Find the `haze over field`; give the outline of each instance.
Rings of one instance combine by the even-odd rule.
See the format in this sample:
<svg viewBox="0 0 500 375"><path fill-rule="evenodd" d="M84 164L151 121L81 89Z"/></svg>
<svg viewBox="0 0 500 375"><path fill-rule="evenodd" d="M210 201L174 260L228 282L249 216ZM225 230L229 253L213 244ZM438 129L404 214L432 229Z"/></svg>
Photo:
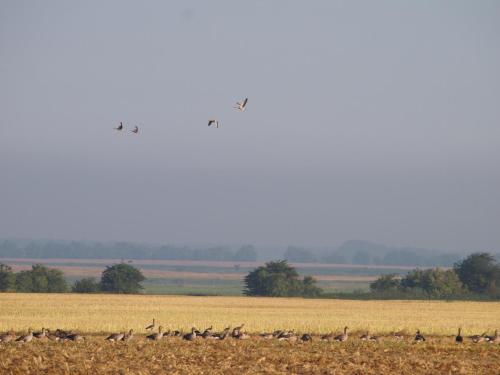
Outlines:
<svg viewBox="0 0 500 375"><path fill-rule="evenodd" d="M182 1L32 2L11 0L0 2L0 237L143 241L147 242L336 245L350 239L365 239L394 246L409 245L426 248L498 251L500 247L500 3L496 1L375 2L223 1ZM112 130L121 120L129 130L137 124L142 131L137 135ZM235 112L232 105L247 96L250 100L245 113ZM205 126L211 116L222 121L219 130Z"/></svg>

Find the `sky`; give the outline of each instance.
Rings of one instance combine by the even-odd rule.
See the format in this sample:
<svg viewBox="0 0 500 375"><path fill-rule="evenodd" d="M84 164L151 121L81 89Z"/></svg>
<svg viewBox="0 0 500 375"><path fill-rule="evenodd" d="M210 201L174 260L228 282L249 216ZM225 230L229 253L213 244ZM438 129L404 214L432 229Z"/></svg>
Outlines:
<svg viewBox="0 0 500 375"><path fill-rule="evenodd" d="M0 237L172 243L335 245L351 239L363 239L396 246L407 245L430 248L498 251L500 247L500 1L234 1L31 1L5 0L0 2ZM233 105L248 96L248 108L240 114ZM209 118L219 118L220 128L207 127ZM122 120L126 131L113 130ZM141 129L137 135L128 131L137 125Z"/></svg>

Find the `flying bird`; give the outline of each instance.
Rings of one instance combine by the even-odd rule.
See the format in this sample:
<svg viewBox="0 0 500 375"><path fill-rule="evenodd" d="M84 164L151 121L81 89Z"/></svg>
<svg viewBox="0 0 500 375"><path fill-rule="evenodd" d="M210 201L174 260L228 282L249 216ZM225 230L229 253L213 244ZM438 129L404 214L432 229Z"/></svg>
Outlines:
<svg viewBox="0 0 500 375"><path fill-rule="evenodd" d="M120 124L118 127L114 128L114 129L119 131L123 130L123 125L121 121Z"/></svg>
<svg viewBox="0 0 500 375"><path fill-rule="evenodd" d="M245 110L248 100L248 98L246 98L241 102L237 102L235 107L234 108L242 112Z"/></svg>
<svg viewBox="0 0 500 375"><path fill-rule="evenodd" d="M219 121L215 119L210 119L208 123L209 128L210 126L215 124L216 128L220 127L219 126Z"/></svg>
<svg viewBox="0 0 500 375"><path fill-rule="evenodd" d="M134 133L137 134L139 130L139 129L136 125L133 130L130 131Z"/></svg>

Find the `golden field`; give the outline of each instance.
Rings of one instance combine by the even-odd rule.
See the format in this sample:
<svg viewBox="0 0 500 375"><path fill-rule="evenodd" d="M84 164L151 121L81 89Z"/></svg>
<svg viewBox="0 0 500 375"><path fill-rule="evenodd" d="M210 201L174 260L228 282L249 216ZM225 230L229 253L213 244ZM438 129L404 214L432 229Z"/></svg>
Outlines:
<svg viewBox="0 0 500 375"><path fill-rule="evenodd" d="M118 295L36 294L0 294L0 333L12 328L19 333L31 327L37 330L43 327L68 329L83 333L86 338L83 342L56 342L44 339L26 343L0 343L0 374L241 374L500 374L500 345L485 343L474 344L469 340L460 345L453 342L457 326L463 326L463 336L485 332L491 333L500 326L500 302L382 301L317 300L269 298ZM283 329L314 333L313 342L266 340L254 334L249 340L228 339L221 341L198 339L192 342L185 341L178 337L167 337L155 343L145 339L145 327L153 317L166 329L181 329L186 332L193 325L201 329L213 325L216 330L245 323L246 331L250 333ZM396 330L406 330L409 334L405 340L399 341L389 335L376 342L364 342L359 339L359 333L368 329L373 333L386 334ZM318 333L339 332L344 325L351 327L351 334L347 342L325 342L319 340ZM129 342L110 343L104 340L106 333L126 330L133 327L137 335ZM414 343L412 334L418 327L428 337L425 343Z"/></svg>
<svg viewBox="0 0 500 375"><path fill-rule="evenodd" d="M299 332L324 333L340 329L346 325L353 331L369 330L382 334L397 330L405 330L412 332L418 329L433 335L450 335L456 332L457 327L462 326L466 335L500 328L500 302L392 301L368 301L284 298L160 296L130 295L42 294L18 294L0 294L0 332L11 328L19 332L30 327L38 330L42 327L72 329L87 333L111 332L132 328L137 332L145 332L144 328L153 317L167 329L187 329L193 326L200 328L212 325L219 330L228 325L235 326L245 322L247 330L254 333L279 329L294 329Z"/></svg>

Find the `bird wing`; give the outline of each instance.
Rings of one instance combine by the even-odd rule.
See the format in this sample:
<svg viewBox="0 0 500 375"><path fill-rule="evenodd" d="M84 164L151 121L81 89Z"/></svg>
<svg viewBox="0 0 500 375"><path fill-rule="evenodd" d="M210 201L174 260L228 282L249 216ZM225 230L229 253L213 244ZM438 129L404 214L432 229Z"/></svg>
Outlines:
<svg viewBox="0 0 500 375"><path fill-rule="evenodd" d="M247 99L246 97L242 104L243 107L245 107L248 101L248 97Z"/></svg>

